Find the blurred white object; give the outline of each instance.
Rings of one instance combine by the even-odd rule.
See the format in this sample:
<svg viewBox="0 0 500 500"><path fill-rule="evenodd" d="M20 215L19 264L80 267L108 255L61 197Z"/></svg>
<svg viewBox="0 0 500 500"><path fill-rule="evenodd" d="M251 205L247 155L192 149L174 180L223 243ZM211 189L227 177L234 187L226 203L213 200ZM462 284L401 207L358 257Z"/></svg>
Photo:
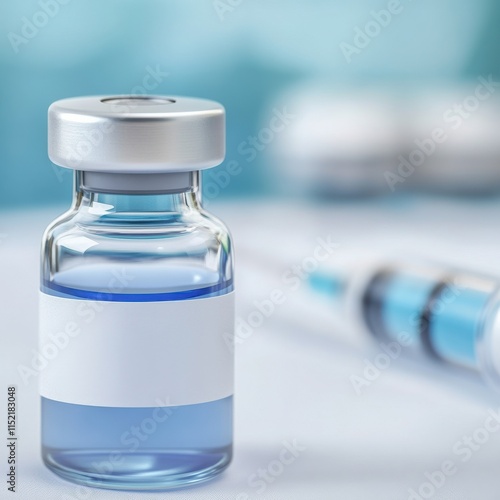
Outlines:
<svg viewBox="0 0 500 500"><path fill-rule="evenodd" d="M295 116L289 125L275 138L270 147L272 159L280 171L280 178L288 190L335 196L352 196L388 192L387 184L383 174L386 170L393 170L406 138L401 130L397 99L385 92L375 91L327 91L313 87L307 87L289 93L282 98L278 107L286 106Z"/></svg>
<svg viewBox="0 0 500 500"><path fill-rule="evenodd" d="M415 170L415 181L422 189L457 194L470 194L491 193L500 191L500 95L495 93L495 88L487 75L465 85L435 88L420 92L408 108L408 121L412 126L407 145L408 152L417 147L415 141L425 141L432 137L433 132L437 129L443 130L442 142L436 143L432 153L428 154L424 163Z"/></svg>
<svg viewBox="0 0 500 500"><path fill-rule="evenodd" d="M423 89L415 87L379 90L328 90L312 85L289 92L281 98L275 108L286 109L295 116L270 144L271 161L280 173L280 182L288 191L333 196L357 196L378 193L384 194L417 188L426 191L453 194L480 194L500 192L500 94L496 94L497 84L488 76L480 76L475 80L462 85L452 84L427 87Z"/></svg>

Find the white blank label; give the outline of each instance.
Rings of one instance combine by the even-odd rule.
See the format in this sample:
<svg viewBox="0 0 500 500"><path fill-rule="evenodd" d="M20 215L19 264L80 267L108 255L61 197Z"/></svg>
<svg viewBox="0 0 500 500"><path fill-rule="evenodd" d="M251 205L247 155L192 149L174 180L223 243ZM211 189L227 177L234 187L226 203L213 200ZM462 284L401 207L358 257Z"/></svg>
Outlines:
<svg viewBox="0 0 500 500"><path fill-rule="evenodd" d="M40 390L42 396L57 401L94 406L129 407L175 406L209 402L232 395L234 371L232 338L234 333L234 292L222 296L180 301L146 302L120 302L68 299L40 293L40 345L39 354L41 359Z"/></svg>

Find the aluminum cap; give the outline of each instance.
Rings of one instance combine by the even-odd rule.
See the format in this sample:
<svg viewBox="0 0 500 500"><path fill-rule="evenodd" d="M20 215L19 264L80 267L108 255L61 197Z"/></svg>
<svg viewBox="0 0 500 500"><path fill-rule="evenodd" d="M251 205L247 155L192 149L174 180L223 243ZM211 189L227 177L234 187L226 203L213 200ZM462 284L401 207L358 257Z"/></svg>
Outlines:
<svg viewBox="0 0 500 500"><path fill-rule="evenodd" d="M225 112L223 106L216 102L208 100L182 97L150 96L97 96L70 98L56 101L48 109L48 153L52 162L63 167L86 171L142 173L177 172L199 170L216 166L223 161L225 153Z"/></svg>

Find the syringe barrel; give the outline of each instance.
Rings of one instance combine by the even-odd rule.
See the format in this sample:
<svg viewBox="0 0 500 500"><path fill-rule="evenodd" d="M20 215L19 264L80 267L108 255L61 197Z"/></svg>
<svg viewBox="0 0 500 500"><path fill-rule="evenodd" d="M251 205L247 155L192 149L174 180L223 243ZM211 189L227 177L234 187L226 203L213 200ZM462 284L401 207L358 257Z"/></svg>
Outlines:
<svg viewBox="0 0 500 500"><path fill-rule="evenodd" d="M453 270L447 271L437 268L409 269L405 267L385 267L374 271L366 281L359 297L359 311L366 327L372 334L386 341L401 342L404 337L405 343L435 358L484 372L484 359L491 347L491 339L485 340L486 330L491 330L493 303L498 287L498 279Z"/></svg>

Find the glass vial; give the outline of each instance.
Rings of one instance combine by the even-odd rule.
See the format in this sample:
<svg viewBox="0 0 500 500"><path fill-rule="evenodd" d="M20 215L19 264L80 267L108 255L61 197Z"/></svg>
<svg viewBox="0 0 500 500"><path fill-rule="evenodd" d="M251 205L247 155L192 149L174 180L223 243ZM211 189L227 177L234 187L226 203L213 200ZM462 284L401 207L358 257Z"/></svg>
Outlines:
<svg viewBox="0 0 500 500"><path fill-rule="evenodd" d="M53 103L49 109L49 156L55 164L76 170L73 206L46 229L42 246L40 310L40 352L51 353L40 378L42 413L42 453L45 464L55 473L77 483L111 489L142 490L168 489L210 479L228 467L232 453L233 350L234 308L232 243L226 226L201 207L200 170L222 163L225 149L225 109L217 103L200 99L133 96L69 98Z"/></svg>

